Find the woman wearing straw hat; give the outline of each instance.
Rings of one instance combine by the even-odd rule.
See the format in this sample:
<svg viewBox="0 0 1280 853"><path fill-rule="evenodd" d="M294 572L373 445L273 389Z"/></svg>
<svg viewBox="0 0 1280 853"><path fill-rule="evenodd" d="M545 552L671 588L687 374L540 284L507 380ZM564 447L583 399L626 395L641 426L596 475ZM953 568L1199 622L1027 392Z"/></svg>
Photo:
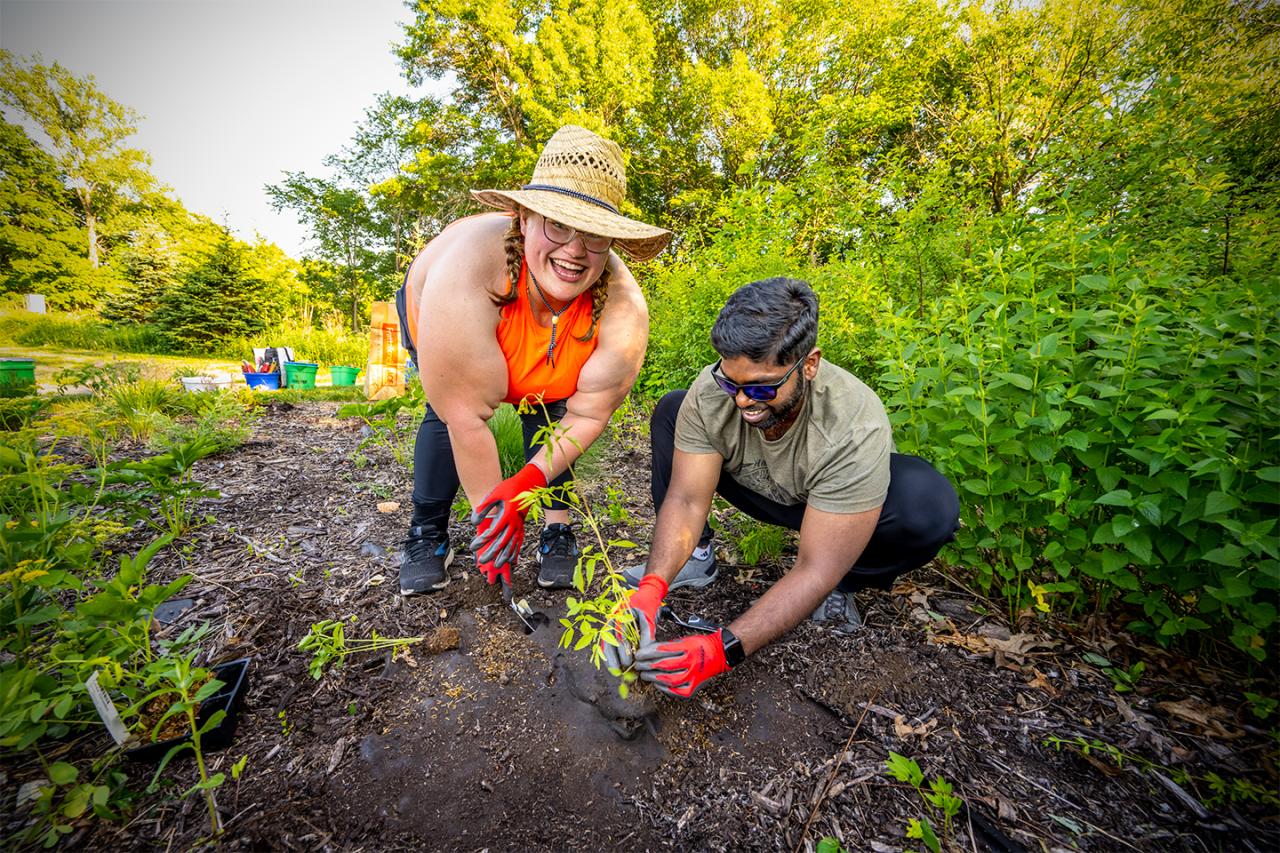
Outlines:
<svg viewBox="0 0 1280 853"><path fill-rule="evenodd" d="M568 482L568 466L597 438L634 383L644 355L648 330L647 310L640 288L615 250L641 261L654 257L669 243L671 232L621 216L619 207L626 193L622 150L614 143L580 127L566 125L547 142L529 183L513 191L482 190L471 193L481 202L504 211L470 217L454 222L424 248L411 265L398 298L402 321L429 403L415 443L413 516L400 573L402 594L429 592L445 587L453 554L447 536L448 517L459 483L476 511L475 563L491 584L500 576L508 586L523 538L524 511L515 498L527 489ZM551 504L539 545L539 585L552 588L569 588L578 553L565 504ZM500 402L535 401L536 414L522 415L527 465L511 478L502 479L495 440L485 424ZM550 459L530 442L548 417L560 423Z"/></svg>

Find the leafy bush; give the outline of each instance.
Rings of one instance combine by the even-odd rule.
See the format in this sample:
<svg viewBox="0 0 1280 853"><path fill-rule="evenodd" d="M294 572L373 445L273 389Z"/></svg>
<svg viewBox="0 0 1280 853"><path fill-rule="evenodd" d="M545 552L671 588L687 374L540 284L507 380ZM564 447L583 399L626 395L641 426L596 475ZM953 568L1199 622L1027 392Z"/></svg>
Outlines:
<svg viewBox="0 0 1280 853"><path fill-rule="evenodd" d="M686 251L678 261L655 269L644 279L651 324L649 348L636 388L644 396L654 399L671 390L688 387L703 367L717 360L709 335L722 305L735 290L752 281L780 275L807 280L820 299L819 342L825 358L846 368L873 386L883 344L876 333L877 318L888 299L884 284L859 262L838 260L825 264L796 256L789 236L797 226L797 210L789 205L790 194L784 187L771 187L766 190L748 190L731 197L717 210L719 225L707 236L705 245Z"/></svg>
<svg viewBox="0 0 1280 853"><path fill-rule="evenodd" d="M1261 660L1276 621L1275 590L1280 587L1280 550L1275 533L1280 476L1273 426L1280 421L1280 334L1276 327L1280 296L1275 276L1241 283L1198 280L1180 272L1144 267L1131 258L1126 244L1051 218L1021 230L979 262L928 317L918 318L903 311L883 320L891 351L881 379L900 449L929 457L949 476L961 492L965 524L958 536L959 561L973 571L982 589L1000 589L1015 612L1024 603L1030 581L1074 611L1121 601L1137 611L1129 627L1165 642L1194 632L1225 632L1236 647Z"/></svg>

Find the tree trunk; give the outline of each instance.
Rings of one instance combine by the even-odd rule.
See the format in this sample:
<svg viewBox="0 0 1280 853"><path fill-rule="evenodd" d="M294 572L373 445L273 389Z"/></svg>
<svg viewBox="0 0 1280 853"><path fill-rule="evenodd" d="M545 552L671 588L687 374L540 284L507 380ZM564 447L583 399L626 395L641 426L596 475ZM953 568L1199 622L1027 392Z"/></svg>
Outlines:
<svg viewBox="0 0 1280 853"><path fill-rule="evenodd" d="M88 235L88 258L93 268L98 269L100 264L97 240L96 218L91 207L91 191L87 189L81 193L81 199L84 210Z"/></svg>
<svg viewBox="0 0 1280 853"><path fill-rule="evenodd" d="M401 273L402 267L402 254L400 250L402 246L402 230L403 211L398 204L393 215L393 244L392 248L393 258L393 266L397 275ZM405 257L407 261L407 253Z"/></svg>
<svg viewBox="0 0 1280 853"><path fill-rule="evenodd" d="M352 330L353 334L359 333L358 322L358 291L356 275L354 264L354 248L352 238L348 237L346 244L347 265L349 285L352 298Z"/></svg>

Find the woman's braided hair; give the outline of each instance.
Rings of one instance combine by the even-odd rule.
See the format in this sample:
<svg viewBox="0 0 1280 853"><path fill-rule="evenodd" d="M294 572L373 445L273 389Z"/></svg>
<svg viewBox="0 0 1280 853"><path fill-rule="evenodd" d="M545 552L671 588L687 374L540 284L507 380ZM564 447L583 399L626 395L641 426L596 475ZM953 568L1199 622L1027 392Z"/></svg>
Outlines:
<svg viewBox="0 0 1280 853"><path fill-rule="evenodd" d="M519 209L513 213L510 225L504 237L504 248L508 270L509 284L507 292L500 296L493 297L494 304L504 306L518 299L517 287L524 256L524 240L520 230ZM586 333L577 340L584 342L589 341L598 327L600 318L608 298L611 273L610 262L606 264L600 276L590 289L592 300L592 323Z"/></svg>

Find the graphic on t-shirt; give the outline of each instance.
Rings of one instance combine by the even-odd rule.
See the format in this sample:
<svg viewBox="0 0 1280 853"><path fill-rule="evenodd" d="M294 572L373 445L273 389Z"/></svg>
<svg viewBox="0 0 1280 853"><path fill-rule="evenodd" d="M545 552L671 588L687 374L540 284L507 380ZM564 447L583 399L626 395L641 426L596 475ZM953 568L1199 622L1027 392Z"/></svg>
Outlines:
<svg viewBox="0 0 1280 853"><path fill-rule="evenodd" d="M792 504L797 502L795 496L789 494L772 479L766 462L761 459L744 463L736 472L731 472L731 476L743 486L750 490L778 503L785 504Z"/></svg>

